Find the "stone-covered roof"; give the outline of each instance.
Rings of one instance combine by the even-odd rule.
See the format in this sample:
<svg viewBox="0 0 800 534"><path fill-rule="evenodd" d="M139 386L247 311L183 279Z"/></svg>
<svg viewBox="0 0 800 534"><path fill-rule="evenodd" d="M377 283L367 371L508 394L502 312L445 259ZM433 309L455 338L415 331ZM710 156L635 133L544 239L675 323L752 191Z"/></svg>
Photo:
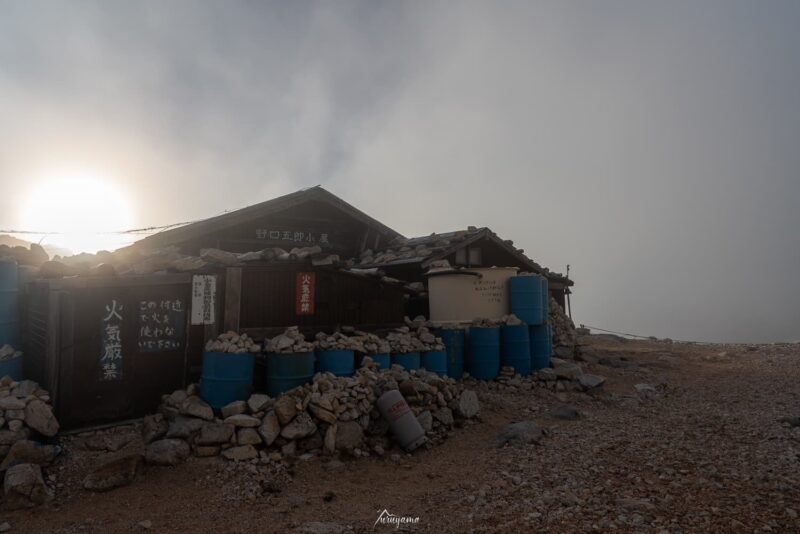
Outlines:
<svg viewBox="0 0 800 534"><path fill-rule="evenodd" d="M515 248L511 240L503 240L487 227L468 227L468 229L409 238L398 237L392 240L387 248L379 250L367 250L362 253L357 263L358 268L387 267L418 263L422 269L429 267L432 262L448 256L457 250L474 242L485 238L493 241L498 245L517 257L519 261L533 272L547 276L550 280L558 280L570 286L574 283L560 273L551 272L526 256L523 250Z"/></svg>

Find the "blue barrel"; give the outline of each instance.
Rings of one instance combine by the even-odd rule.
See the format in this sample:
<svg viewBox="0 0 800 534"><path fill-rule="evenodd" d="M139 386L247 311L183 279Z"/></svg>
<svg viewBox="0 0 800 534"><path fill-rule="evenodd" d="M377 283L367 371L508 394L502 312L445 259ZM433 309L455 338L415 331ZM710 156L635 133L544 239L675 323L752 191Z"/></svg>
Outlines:
<svg viewBox="0 0 800 534"><path fill-rule="evenodd" d="M551 349L551 343L550 326L547 324L543 325L530 326L531 365L533 369L537 370L549 367L550 363Z"/></svg>
<svg viewBox="0 0 800 534"><path fill-rule="evenodd" d="M8 376L15 381L21 381L23 377L22 368L22 355L4 360L0 361L0 378Z"/></svg>
<svg viewBox="0 0 800 534"><path fill-rule="evenodd" d="M469 349L467 357L467 372L475 378L482 380L490 380L494 379L498 376L500 367L500 328L496 327L470 327L468 341L469 345Z"/></svg>
<svg viewBox="0 0 800 534"><path fill-rule="evenodd" d="M421 366L427 370L443 376L447 374L447 351L428 351L421 354Z"/></svg>
<svg viewBox="0 0 800 534"><path fill-rule="evenodd" d="M510 311L515 315L523 322L529 325L541 324L545 322L542 306L542 286L541 277L536 275L527 275L523 276L517 276L509 278L510 298Z"/></svg>
<svg viewBox="0 0 800 534"><path fill-rule="evenodd" d="M407 370L419 369L421 363L420 352L410 352L408 353L395 353L391 355L391 363L400 365Z"/></svg>
<svg viewBox="0 0 800 534"><path fill-rule="evenodd" d="M218 409L232 402L239 400L247 400L251 393L255 360L253 353L238 353L204 352L201 379L201 397L213 408Z"/></svg>
<svg viewBox="0 0 800 534"><path fill-rule="evenodd" d="M353 350L340 349L342 350L327 350L317 351L317 368L318 372L329 372L341 377L353 376L354 372L354 365L355 359Z"/></svg>
<svg viewBox="0 0 800 534"><path fill-rule="evenodd" d="M447 354L447 376L458 379L462 378L464 371L465 329L438 329L434 335L442 339L445 346L445 350Z"/></svg>
<svg viewBox="0 0 800 534"><path fill-rule="evenodd" d="M542 305L543 320L542 323L548 322L549 318L549 286L548 281L546 277L541 277Z"/></svg>
<svg viewBox="0 0 800 534"><path fill-rule="evenodd" d="M276 398L279 394L312 381L315 371L315 352L306 352L304 353L267 353L267 375L266 382L268 395Z"/></svg>
<svg viewBox="0 0 800 534"><path fill-rule="evenodd" d="M0 347L6 344L10 345L19 351L18 304L18 270L16 260L0 260Z"/></svg>
<svg viewBox="0 0 800 534"><path fill-rule="evenodd" d="M528 325L522 324L520 325L506 325L502 327L502 365L513 367L518 374L525 376L531 374L531 352L529 328Z"/></svg>
<svg viewBox="0 0 800 534"><path fill-rule="evenodd" d="M391 364L391 356L387 353L378 354L370 355L369 356L379 367L379 369L386 369L390 368Z"/></svg>

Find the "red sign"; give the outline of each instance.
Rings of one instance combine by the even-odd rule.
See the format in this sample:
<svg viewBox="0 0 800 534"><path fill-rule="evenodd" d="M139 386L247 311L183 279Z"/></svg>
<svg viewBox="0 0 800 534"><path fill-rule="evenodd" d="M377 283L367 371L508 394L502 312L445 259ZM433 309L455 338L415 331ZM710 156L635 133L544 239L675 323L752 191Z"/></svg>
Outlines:
<svg viewBox="0 0 800 534"><path fill-rule="evenodd" d="M296 315L300 316L307 315L314 315L315 303L315 273L311 272L298 272L296 275Z"/></svg>

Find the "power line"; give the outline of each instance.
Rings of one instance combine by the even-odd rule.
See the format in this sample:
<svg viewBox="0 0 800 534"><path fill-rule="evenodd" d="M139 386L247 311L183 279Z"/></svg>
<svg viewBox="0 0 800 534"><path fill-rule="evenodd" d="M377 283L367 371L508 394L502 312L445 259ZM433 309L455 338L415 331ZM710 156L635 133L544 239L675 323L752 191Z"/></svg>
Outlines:
<svg viewBox="0 0 800 534"><path fill-rule="evenodd" d="M40 231L30 230L4 229L0 228L0 233L5 234L44 235L72 235L76 234L87 235L123 235L150 234L180 226L202 222L230 212L232 210L223 210L217 214L204 218L157 226L152 226L116 231L96 231L92 232L76 231Z"/></svg>
<svg viewBox="0 0 800 534"><path fill-rule="evenodd" d="M40 231L32 230L4 229L0 228L0 233L7 234L42 235L65 235L80 234L84 235L88 234L93 235L115 235L138 234L151 234L160 231L176 227L190 224L204 220L204 219L182 222L159 226L153 226L116 231Z"/></svg>
<svg viewBox="0 0 800 534"><path fill-rule="evenodd" d="M602 332L625 336L642 339L650 339L655 336L646 336L615 331L600 328L589 325L581 324L581 327ZM684 343L699 344L716 345L720 344L719 342L699 341L680 340L669 338L675 342Z"/></svg>

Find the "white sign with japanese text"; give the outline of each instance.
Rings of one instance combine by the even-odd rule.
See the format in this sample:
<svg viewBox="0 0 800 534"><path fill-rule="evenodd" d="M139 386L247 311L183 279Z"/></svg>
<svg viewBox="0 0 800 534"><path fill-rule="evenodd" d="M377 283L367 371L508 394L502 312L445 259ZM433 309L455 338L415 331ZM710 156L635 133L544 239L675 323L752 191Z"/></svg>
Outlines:
<svg viewBox="0 0 800 534"><path fill-rule="evenodd" d="M191 325L213 325L215 321L216 275L194 275L192 281Z"/></svg>

